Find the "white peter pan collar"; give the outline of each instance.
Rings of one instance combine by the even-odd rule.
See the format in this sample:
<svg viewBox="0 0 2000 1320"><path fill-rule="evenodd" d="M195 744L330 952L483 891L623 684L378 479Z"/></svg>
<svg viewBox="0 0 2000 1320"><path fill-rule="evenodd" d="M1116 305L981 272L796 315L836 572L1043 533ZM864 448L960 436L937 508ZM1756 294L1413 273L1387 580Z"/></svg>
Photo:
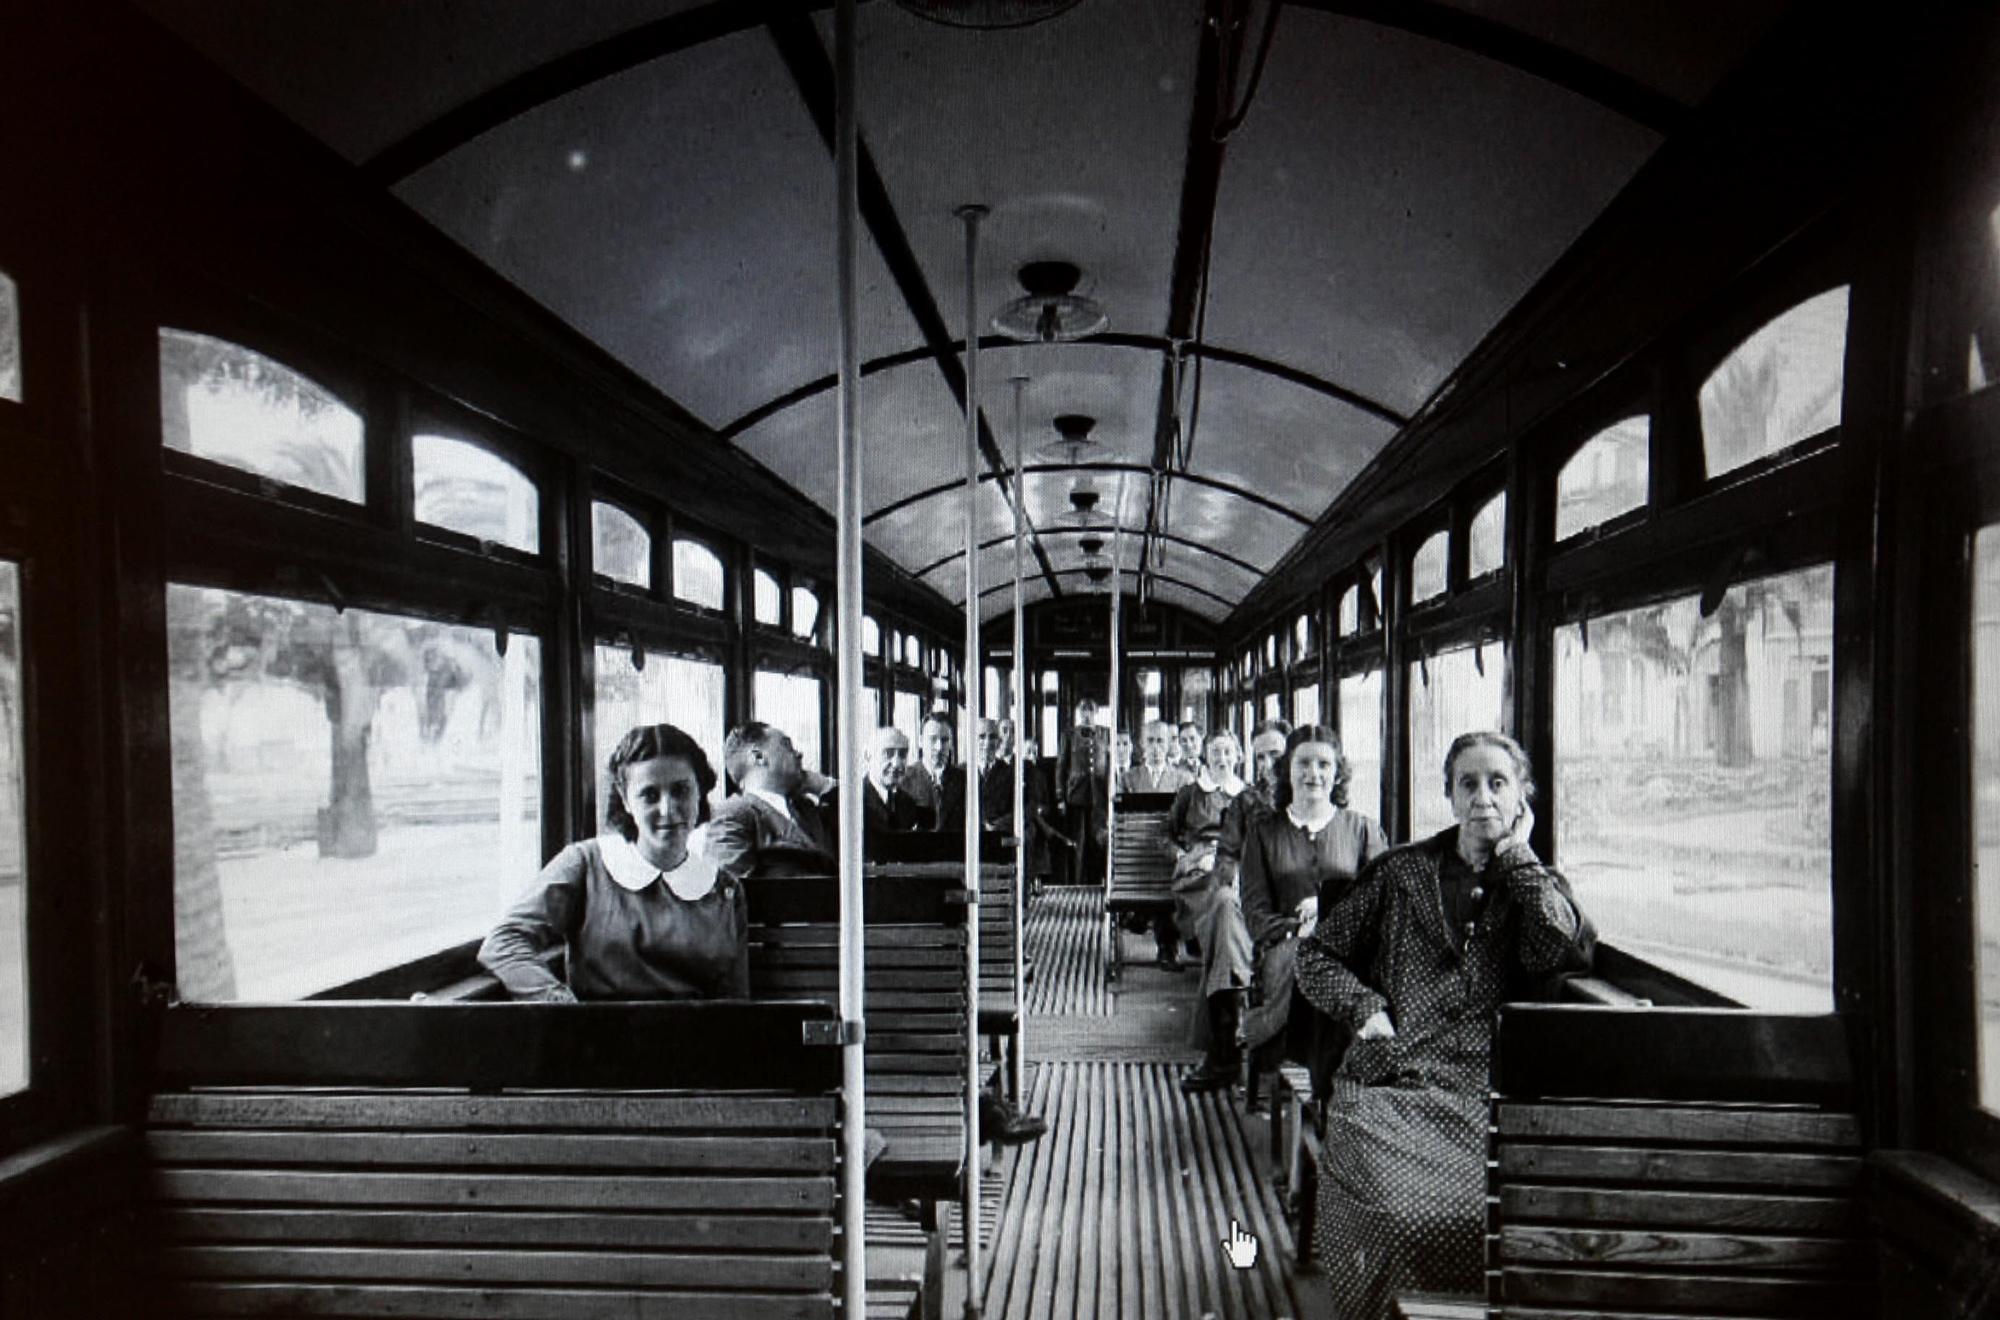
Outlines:
<svg viewBox="0 0 2000 1320"><path fill-rule="evenodd" d="M1246 782L1239 776L1235 778L1233 787L1217 781L1205 765L1198 773L1196 779L1197 786L1204 792L1222 791L1232 798L1240 794L1246 786Z"/></svg>
<svg viewBox="0 0 2000 1320"><path fill-rule="evenodd" d="M656 879L664 878L670 890L683 901L694 901L706 896L715 886L718 876L717 868L691 850L681 865L669 871L663 871L653 866L640 855L635 844L613 832L599 836L600 850L607 872L615 883L627 891L638 892L650 886Z"/></svg>

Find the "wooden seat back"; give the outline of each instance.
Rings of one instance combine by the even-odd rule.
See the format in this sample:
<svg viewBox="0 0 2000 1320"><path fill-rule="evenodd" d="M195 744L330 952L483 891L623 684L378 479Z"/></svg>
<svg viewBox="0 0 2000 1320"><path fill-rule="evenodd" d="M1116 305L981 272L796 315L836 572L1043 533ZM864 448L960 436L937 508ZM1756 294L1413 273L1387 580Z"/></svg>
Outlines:
<svg viewBox="0 0 2000 1320"><path fill-rule="evenodd" d="M1011 862L983 862L980 869L979 1028L982 1035L1012 1035L1018 1028L1020 989L1015 980L1015 959L1018 939L1014 901L1014 868ZM953 861L913 862L871 864L866 871L870 878L896 878L927 881L952 890L965 890L963 858Z"/></svg>
<svg viewBox="0 0 2000 1320"><path fill-rule="evenodd" d="M1157 910L1171 907L1174 852L1167 834L1167 822L1174 795L1167 793L1128 793L1119 795L1114 811L1106 905L1110 911Z"/></svg>
<svg viewBox="0 0 2000 1320"><path fill-rule="evenodd" d="M169 1010L163 1045L164 1075L145 1124L154 1315L255 1315L829 1317L834 1314L839 1053L835 1018L821 1003L348 1005Z"/></svg>
<svg viewBox="0 0 2000 1320"><path fill-rule="evenodd" d="M1861 1131L1852 1109L1845 1039L1839 1019L1704 1009L1642 1009L1513 1004L1503 1010L1496 1047L1490 1161L1488 1260L1489 1303L1500 1317L1626 1317L1664 1313L1723 1318L1873 1316L1876 1290L1861 1189Z"/></svg>
<svg viewBox="0 0 2000 1320"><path fill-rule="evenodd" d="M956 1198L964 1165L966 1081L971 1027L965 945L963 892L919 876L881 876L868 880L864 900L865 926L864 989L867 1126L882 1133L889 1144L870 1171L871 1192L932 1202ZM750 974L753 995L837 1003L839 991L839 885L828 878L751 882Z"/></svg>

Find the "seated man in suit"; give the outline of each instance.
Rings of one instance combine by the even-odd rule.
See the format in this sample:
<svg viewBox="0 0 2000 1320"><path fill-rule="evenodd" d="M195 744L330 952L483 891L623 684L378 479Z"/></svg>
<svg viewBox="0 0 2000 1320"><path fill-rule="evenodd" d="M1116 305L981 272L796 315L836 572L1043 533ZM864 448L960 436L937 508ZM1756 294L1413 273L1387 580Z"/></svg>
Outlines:
<svg viewBox="0 0 2000 1320"><path fill-rule="evenodd" d="M741 790L716 809L707 830L704 856L720 870L741 879L778 864L832 875L836 870L835 837L816 798L832 788L832 782L816 772L805 770L790 738L784 732L762 722L751 721L728 733L724 748L724 770Z"/></svg>
<svg viewBox="0 0 2000 1320"><path fill-rule="evenodd" d="M998 721L983 718L978 724L975 736L976 765L955 767L945 775L939 793L938 830L948 833L963 833L966 797L966 776L968 772L977 774L981 831L1010 835L1014 832L1013 805L1014 768L1011 762L1000 758L1001 739Z"/></svg>
<svg viewBox="0 0 2000 1320"><path fill-rule="evenodd" d="M944 715L932 714L923 721L919 736L918 756L907 768L900 783L905 795L932 816L934 824L939 819L944 783L954 770L954 733L950 722Z"/></svg>
<svg viewBox="0 0 2000 1320"><path fill-rule="evenodd" d="M864 811L864 841L879 834L933 829L935 825L935 814L912 797L903 785L909 770L910 741L907 736L893 727L884 726L875 730L868 740L868 769L863 791Z"/></svg>

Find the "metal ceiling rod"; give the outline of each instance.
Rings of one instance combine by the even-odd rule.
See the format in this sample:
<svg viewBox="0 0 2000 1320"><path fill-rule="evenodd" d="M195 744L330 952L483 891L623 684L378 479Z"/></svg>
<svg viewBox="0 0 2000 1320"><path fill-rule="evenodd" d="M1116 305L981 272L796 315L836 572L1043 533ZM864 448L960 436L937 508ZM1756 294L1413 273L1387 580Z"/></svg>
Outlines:
<svg viewBox="0 0 2000 1320"><path fill-rule="evenodd" d="M857 426L859 376L857 267L858 263L858 157L856 0L838 0L835 13L835 126L838 397L837 446L837 669L836 774L848 787L840 796L838 827L841 895L839 1009L843 1024L842 1294L844 1315L860 1317L866 1310L865 1171L866 1167L863 796L860 771L863 740L861 635L863 618L861 449Z"/></svg>
<svg viewBox="0 0 2000 1320"><path fill-rule="evenodd" d="M1029 835L1025 812L1027 701L1023 583L1025 542L1022 402L1027 376L1012 377L1014 389L1014 488L1012 638L1013 664L1014 771L1011 816L1015 841L1014 928L1014 958L1013 981L1018 1014L1009 1093L1017 1098L1025 1096L1025 1064L1028 1046L1025 1001L1025 931L1026 897L1029 875Z"/></svg>
<svg viewBox="0 0 2000 1320"><path fill-rule="evenodd" d="M1110 893L1112 856L1117 852L1114 848L1118 791L1117 740L1122 714L1120 693L1122 651L1121 616L1122 583L1121 574L1122 543L1125 534L1122 524L1126 476L1121 474L1117 488L1115 509L1121 520L1121 525L1113 540L1109 624L1109 706L1111 713L1111 750L1107 775L1106 838L1106 893ZM1115 940L1121 937L1115 921L1110 925L1110 937Z"/></svg>
<svg viewBox="0 0 2000 1320"><path fill-rule="evenodd" d="M981 1245L980 1156L981 1037L976 1021L980 979L980 832L982 821L971 759L976 743L980 698L977 526L980 465L980 392L977 288L978 228L989 208L971 203L956 210L965 230L966 363L964 525L964 644L961 746L967 771L964 832L967 904L966 961L971 1009L967 1031L966 1120L967 1145L962 1200L968 1286L964 1314L970 1320L980 1316ZM1014 500L1018 527L1021 501L1018 489Z"/></svg>

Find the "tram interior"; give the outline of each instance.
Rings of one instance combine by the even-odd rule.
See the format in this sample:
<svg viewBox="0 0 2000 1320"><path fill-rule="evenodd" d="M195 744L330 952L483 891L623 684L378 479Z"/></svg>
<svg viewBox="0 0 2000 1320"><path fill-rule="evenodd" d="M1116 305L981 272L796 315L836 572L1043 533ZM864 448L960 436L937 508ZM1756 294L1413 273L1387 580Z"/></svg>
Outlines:
<svg viewBox="0 0 2000 1320"><path fill-rule="evenodd" d="M2000 1316L2000 1058L2000 687L2000 25L1984 7L1451 0L872 0L854 7L853 321L842 325L840 6L803 0L79 1L0 19L0 655L0 1314L830 1314L853 1305L839 1058L864 1046L819 1004L833 961L770 972L787 1002L589 1016L501 999L474 951L551 855L605 821L607 756L626 728L670 720L722 765L726 733L755 719L788 733L806 768L858 785L868 729L1005 719L1051 792L1082 701L1105 734L1187 723L1249 739L1270 718L1337 730L1348 802L1401 845L1453 825L1439 770L1458 733L1506 730L1537 770L1532 839L1597 929L1595 964L1547 1004L1502 1009L1492 1092L1484 1299L1405 1299L1418 1317ZM966 1151L964 1117L906 1141L912 1189L867 1208L867 1314L1337 1316L1310 1239L1316 1101L1296 1066L1219 1094L1182 1094L1198 980L1157 965L1145 922L1121 923L1115 806L1108 881L1045 813L1017 870L942 868L957 916L886 871L869 944L961 965L934 1078L869 1094L895 1117L992 1079L1049 1131L1019 1148ZM474 1208L482 1189L546 1185L612 1233L706 1177L751 1203L787 1160L810 1215L642 1250ZM459 1175L424 1143L498 1124L523 1148L584 1152L557 1091L635 1096L590 1139L653 1144L649 1190L582 1152ZM840 439L847 392L859 443L858 729L841 735ZM832 931L831 892L775 887L752 918ZM427 1179L461 1189L431 1227L390 1228L402 1188ZM775 1088L738 1114L669 1096ZM1238 1270L1217 1238L1243 1226L1263 1257ZM265 1102L259 1133L202 1127Z"/></svg>

